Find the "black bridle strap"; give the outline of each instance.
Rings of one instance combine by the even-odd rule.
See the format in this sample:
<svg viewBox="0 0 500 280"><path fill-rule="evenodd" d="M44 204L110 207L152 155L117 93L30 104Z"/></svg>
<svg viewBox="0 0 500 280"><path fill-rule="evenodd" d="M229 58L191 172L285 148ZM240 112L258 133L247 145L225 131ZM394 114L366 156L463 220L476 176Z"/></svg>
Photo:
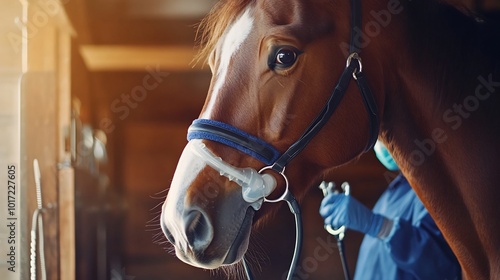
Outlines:
<svg viewBox="0 0 500 280"><path fill-rule="evenodd" d="M355 65L352 63L346 67L341 75L337 84L326 103L320 112L307 128L304 133L300 136L298 140L289 147L276 161L271 168L278 172L282 172L287 164L302 151L311 140L328 121L330 117L334 112L345 94L353 73L355 70Z"/></svg>
<svg viewBox="0 0 500 280"><path fill-rule="evenodd" d="M337 108L341 101L354 74L368 115L370 126L370 134L368 143L364 150L367 151L371 149L375 143L378 137L378 119L376 105L372 94L365 77L362 72L357 72L360 67L359 57L351 61L344 70L336 86L327 102L321 111L295 143L292 144L276 161L272 166L272 169L278 172L282 172L287 164L305 148L312 139L328 121Z"/></svg>
<svg viewBox="0 0 500 280"><path fill-rule="evenodd" d="M344 70L335 88L326 104L318 115L309 126L300 138L293 144L289 148L272 166L274 171L282 172L284 168L294 157L300 153L316 134L326 123L334 112L345 94L353 73L355 75L357 84L361 94L365 107L367 111L370 125L369 138L367 145L364 150L365 152L371 149L375 143L378 137L378 126L379 122L376 105L372 94L367 82L366 78L362 72L360 62L358 58L351 61ZM361 26L362 22L361 7L361 1L357 0L351 0L351 33L349 51L351 55L361 53Z"/></svg>
<svg viewBox="0 0 500 280"><path fill-rule="evenodd" d="M355 73L356 77L356 81L362 97L368 116L370 126L369 135L369 139L365 148L365 152L369 151L375 144L377 140L379 131L379 121L376 102L368 84L366 77L363 72Z"/></svg>
<svg viewBox="0 0 500 280"><path fill-rule="evenodd" d="M361 1L357 0L350 0L351 8L351 34L349 52L350 54L355 53L361 53L361 31L362 17L361 13L362 9L361 5Z"/></svg>

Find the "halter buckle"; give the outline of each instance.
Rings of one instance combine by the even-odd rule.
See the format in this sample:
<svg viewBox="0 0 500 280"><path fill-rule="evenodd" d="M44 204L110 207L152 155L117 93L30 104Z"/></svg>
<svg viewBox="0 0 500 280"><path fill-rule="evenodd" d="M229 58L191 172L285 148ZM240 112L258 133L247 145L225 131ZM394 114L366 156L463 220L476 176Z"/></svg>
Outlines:
<svg viewBox="0 0 500 280"><path fill-rule="evenodd" d="M356 74L362 72L362 63L361 58L357 52L352 52L348 57L346 63L346 68L350 66L353 59L357 60L359 67L359 69L356 67L353 72L352 75L355 80L357 80L357 78Z"/></svg>

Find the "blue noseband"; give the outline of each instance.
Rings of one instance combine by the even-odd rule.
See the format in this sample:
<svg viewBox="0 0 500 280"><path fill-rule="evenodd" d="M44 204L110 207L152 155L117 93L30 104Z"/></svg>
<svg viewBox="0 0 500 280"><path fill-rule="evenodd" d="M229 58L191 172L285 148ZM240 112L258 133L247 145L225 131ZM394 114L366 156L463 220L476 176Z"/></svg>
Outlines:
<svg viewBox="0 0 500 280"><path fill-rule="evenodd" d="M208 119L195 119L188 130L187 140L189 141L193 139L205 139L217 142L229 146L249 155L259 160L267 165L271 165L277 160L281 153L271 145L257 137L252 135L226 123Z"/></svg>

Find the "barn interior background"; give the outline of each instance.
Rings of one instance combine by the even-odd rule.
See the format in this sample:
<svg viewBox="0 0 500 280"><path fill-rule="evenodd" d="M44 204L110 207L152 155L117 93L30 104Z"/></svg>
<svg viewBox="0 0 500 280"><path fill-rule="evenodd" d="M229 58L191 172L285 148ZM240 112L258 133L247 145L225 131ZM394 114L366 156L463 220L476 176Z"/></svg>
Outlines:
<svg viewBox="0 0 500 280"><path fill-rule="evenodd" d="M48 279L137 279L226 279L223 273L205 271L184 264L174 256L160 233L157 217L182 149L186 143L185 138L187 127L197 117L205 98L211 75L207 67L192 66L191 61L196 52L194 48L196 25L216 1L206 0L24 0L0 3L0 31L5 35L0 43L1 70L0 75L2 91L20 92L20 124L19 159L22 170L19 214L23 222L18 230L19 238L24 240L19 252L22 280L28 276L30 217L36 207L35 182L31 163L35 157L40 161L42 190L46 211L44 215L45 229L46 262ZM322 195L319 190L313 190L303 204L305 237L300 268L304 279L343 279L338 252L330 245L333 240L323 228L318 209ZM264 253L260 271L254 268L257 279L280 279L288 268L293 249L294 235L293 217L283 204L277 216L255 233L253 238ZM367 205L372 206L393 175L386 172L371 151L357 161L335 171L336 182L350 181L354 195ZM358 233L348 232L345 242L350 270L354 271L358 248L362 238ZM498 0L470 0L463 3L479 12L496 12L500 7ZM0 107L3 112L10 111L5 101Z"/></svg>

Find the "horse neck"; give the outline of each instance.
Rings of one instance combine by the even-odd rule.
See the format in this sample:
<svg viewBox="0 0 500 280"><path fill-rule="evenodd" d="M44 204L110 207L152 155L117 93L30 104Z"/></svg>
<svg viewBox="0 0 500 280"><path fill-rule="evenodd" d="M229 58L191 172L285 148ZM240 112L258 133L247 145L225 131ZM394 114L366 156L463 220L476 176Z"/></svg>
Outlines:
<svg viewBox="0 0 500 280"><path fill-rule="evenodd" d="M384 99L380 137L388 146L402 170L448 239L454 241L451 245L468 275L485 276L485 273L498 273L499 252L489 249L500 245L495 232L500 231L499 213L496 199L500 196L500 192L496 185L500 177L498 170L500 134L500 88L499 57L490 49L484 47L489 37L483 35L477 23L459 13L436 4L426 11L425 16L418 18L418 10L430 4L416 4L414 11L410 5L400 23L400 33L392 36L407 34L407 43L401 43L391 62L380 62L391 65L380 78L383 82ZM490 229L483 229L486 223ZM465 234L464 228L470 228Z"/></svg>
<svg viewBox="0 0 500 280"><path fill-rule="evenodd" d="M423 1L415 7L409 6L403 21L409 27L398 29L408 36L394 53L398 53L385 72L390 73L383 77L385 97L381 137L390 143L393 138L401 138L399 142L406 143L410 151L421 149L427 159L432 160L431 153L435 150L432 146L439 146L439 150L448 151L458 154L467 153L467 149L452 150L458 147L473 147L476 139L470 135L481 137L483 145L489 142L496 147L500 137L498 130L500 115L497 110L500 106L500 56L497 51L500 46L500 41L497 35L485 34L486 25L482 25L451 7L429 1ZM455 162L456 158L442 157L437 162L449 160ZM426 12L425 17L419 16L419 8ZM401 149L400 154L411 158L411 153L404 154ZM430 145L427 151L422 143ZM436 142L431 145L426 139ZM413 164L419 163L415 157ZM387 56L380 54L381 59Z"/></svg>

